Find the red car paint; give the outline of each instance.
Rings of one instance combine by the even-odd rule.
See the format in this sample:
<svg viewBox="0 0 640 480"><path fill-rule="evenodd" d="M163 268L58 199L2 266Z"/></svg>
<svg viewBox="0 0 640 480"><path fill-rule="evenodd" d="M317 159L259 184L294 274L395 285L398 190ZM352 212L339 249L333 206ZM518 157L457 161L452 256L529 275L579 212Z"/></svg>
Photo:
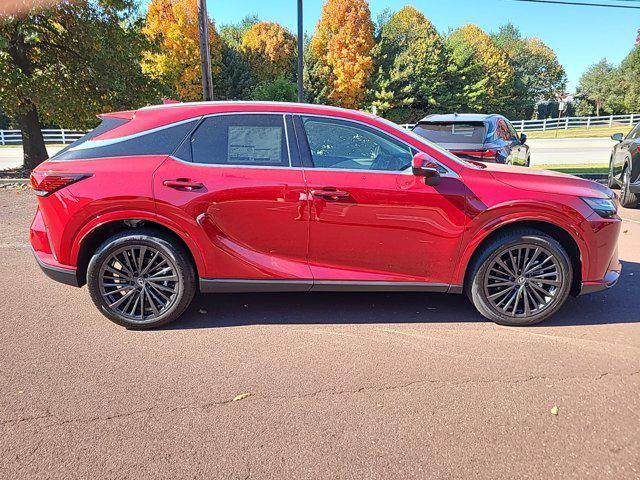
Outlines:
<svg viewBox="0 0 640 480"><path fill-rule="evenodd" d="M595 213L580 197L608 198L612 191L593 182L551 172L491 164L484 166L463 162L425 140L367 113L314 105L258 103L212 103L176 104L108 115L128 122L92 139L98 141L121 138L190 119L227 112L280 112L293 115L306 114L353 120L380 129L434 158L451 172L436 186L426 185L424 179L408 172L344 171L303 167L280 168L216 166L189 163L167 155L144 155L57 161L55 157L37 167L36 172L86 174L90 176L38 199L39 206L31 227L31 244L40 263L66 272L78 271L78 284L83 284L80 252L100 226L125 219L144 220L166 227L182 239L192 253L200 279L308 280L315 283L330 280L361 282L425 282L442 286L441 291L461 291L469 261L482 240L501 227L526 221L555 226L571 237L579 250L582 287L609 285L620 270L616 245L620 224L619 217L604 218ZM188 188L175 188L178 181Z"/></svg>

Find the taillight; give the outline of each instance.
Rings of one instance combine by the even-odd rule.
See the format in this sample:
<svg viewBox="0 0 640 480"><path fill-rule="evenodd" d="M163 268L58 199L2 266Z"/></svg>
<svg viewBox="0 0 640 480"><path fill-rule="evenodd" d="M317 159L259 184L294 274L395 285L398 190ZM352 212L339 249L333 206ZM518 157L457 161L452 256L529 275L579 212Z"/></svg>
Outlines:
<svg viewBox="0 0 640 480"><path fill-rule="evenodd" d="M47 196L58 190L68 186L92 175L84 173L81 174L71 173L39 172L32 172L30 179L30 183L36 195L41 196Z"/></svg>
<svg viewBox="0 0 640 480"><path fill-rule="evenodd" d="M490 149L486 150L456 150L451 152L457 155L463 155L483 159L495 159L498 157L499 151L495 149Z"/></svg>

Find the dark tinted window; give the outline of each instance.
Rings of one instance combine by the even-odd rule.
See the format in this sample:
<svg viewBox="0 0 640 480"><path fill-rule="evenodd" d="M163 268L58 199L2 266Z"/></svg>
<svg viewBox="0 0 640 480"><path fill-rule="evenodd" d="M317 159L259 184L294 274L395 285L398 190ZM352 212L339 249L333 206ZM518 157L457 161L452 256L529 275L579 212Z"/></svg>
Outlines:
<svg viewBox="0 0 640 480"><path fill-rule="evenodd" d="M427 139L436 143L483 143L485 136L486 128L483 122L436 122L434 123L420 123L414 127L413 131Z"/></svg>
<svg viewBox="0 0 640 480"><path fill-rule="evenodd" d="M53 160L91 159L98 158L143 155L171 155L182 141L195 126L196 120L159 128L149 132L121 138L102 146L100 144L86 149L89 144L73 146L67 150L58 154Z"/></svg>
<svg viewBox="0 0 640 480"><path fill-rule="evenodd" d="M130 120L110 117L105 117L98 127L90 131L80 138L61 150L52 158L57 159L69 150L78 146L94 138L118 127L128 122Z"/></svg>
<svg viewBox="0 0 640 480"><path fill-rule="evenodd" d="M273 166L289 166L289 160L283 116L275 114L255 114L237 115L222 115L206 118L191 137L191 150L192 160L197 163L224 165Z"/></svg>
<svg viewBox="0 0 640 480"><path fill-rule="evenodd" d="M340 120L317 117L303 117L303 124L307 137L312 160L315 167L358 170L397 171L410 167L413 155L410 147L388 135L377 130L358 123Z"/></svg>

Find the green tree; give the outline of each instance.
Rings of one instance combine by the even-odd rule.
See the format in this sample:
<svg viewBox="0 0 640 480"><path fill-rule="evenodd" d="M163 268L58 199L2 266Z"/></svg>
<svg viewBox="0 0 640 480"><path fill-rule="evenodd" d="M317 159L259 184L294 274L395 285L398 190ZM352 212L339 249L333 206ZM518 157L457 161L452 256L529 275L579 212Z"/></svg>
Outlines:
<svg viewBox="0 0 640 480"><path fill-rule="evenodd" d="M616 89L616 79L620 78L616 73L616 68L605 59L594 64L581 76L577 90L581 97L594 105L596 117L605 111L612 113L618 103Z"/></svg>
<svg viewBox="0 0 640 480"><path fill-rule="evenodd" d="M22 131L25 168L32 169L48 157L41 130L42 123L62 125L67 128L85 128L95 125L95 115L103 111L129 109L160 100L159 85L145 77L141 70L140 63L146 43L140 32L139 20L134 15L136 7L133 0L63 1L51 9L33 9L24 17L5 17L0 25L0 108L13 118Z"/></svg>
<svg viewBox="0 0 640 480"><path fill-rule="evenodd" d="M499 33L491 37L495 43L507 54L509 63L514 71L514 83L513 96L509 109L503 112L516 118L528 118L532 116L535 105L538 101L555 98L556 94L564 91L566 84L566 74L554 51L537 38L523 38L518 28L510 23L500 28Z"/></svg>
<svg viewBox="0 0 640 480"><path fill-rule="evenodd" d="M251 96L252 100L288 102L295 102L297 99L297 85L290 79L289 75L281 74L273 80L265 81L258 84L253 90Z"/></svg>
<svg viewBox="0 0 640 480"><path fill-rule="evenodd" d="M429 20L413 7L407 6L396 13L381 27L377 44L373 50L376 69L373 105L377 106L381 111L386 112L404 107L425 113L436 110L444 111L450 109L454 101L454 96L450 88L448 65L450 60L442 39Z"/></svg>
<svg viewBox="0 0 640 480"><path fill-rule="evenodd" d="M452 32L447 39L446 44L449 49L456 67L457 84L462 86L458 93L459 97L457 101L460 108L475 112L500 112L506 109L513 92L514 71L509 62L506 53L481 29L475 25L468 24Z"/></svg>

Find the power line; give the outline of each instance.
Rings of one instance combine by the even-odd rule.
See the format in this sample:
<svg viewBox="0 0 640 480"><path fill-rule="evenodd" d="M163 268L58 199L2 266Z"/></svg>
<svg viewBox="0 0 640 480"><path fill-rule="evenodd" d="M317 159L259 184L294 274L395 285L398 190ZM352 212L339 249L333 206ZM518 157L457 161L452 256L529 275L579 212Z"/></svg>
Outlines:
<svg viewBox="0 0 640 480"><path fill-rule="evenodd" d="M573 2L561 0L509 0L512 1L531 3L549 4L578 6L601 7L608 8L612 8L633 9L640 10L640 6L621 5L611 4L597 3L577 2ZM631 0L616 0L619 1L625 1L629 2L638 3L637 1Z"/></svg>

